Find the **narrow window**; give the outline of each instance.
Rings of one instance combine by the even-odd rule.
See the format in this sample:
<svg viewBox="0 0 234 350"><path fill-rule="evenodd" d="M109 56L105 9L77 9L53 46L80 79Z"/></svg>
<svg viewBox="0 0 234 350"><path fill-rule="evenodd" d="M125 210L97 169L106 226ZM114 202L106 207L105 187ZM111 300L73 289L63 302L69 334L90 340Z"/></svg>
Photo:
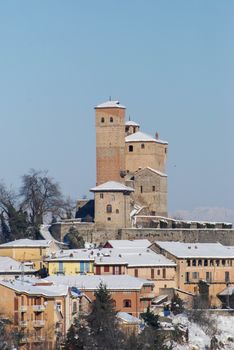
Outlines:
<svg viewBox="0 0 234 350"><path fill-rule="evenodd" d="M160 276L160 269L157 270L157 275Z"/></svg>
<svg viewBox="0 0 234 350"><path fill-rule="evenodd" d="M116 214L119 214L119 209L116 209Z"/></svg>
<svg viewBox="0 0 234 350"><path fill-rule="evenodd" d="M129 152L133 152L133 146L131 144L129 147Z"/></svg>
<svg viewBox="0 0 234 350"><path fill-rule="evenodd" d="M101 123L104 123L105 121L104 117L101 118Z"/></svg>
<svg viewBox="0 0 234 350"><path fill-rule="evenodd" d="M230 282L230 276L229 272L226 271L225 274L225 282L228 283Z"/></svg>
<svg viewBox="0 0 234 350"><path fill-rule="evenodd" d="M110 122L113 123L113 117L110 117Z"/></svg>
<svg viewBox="0 0 234 350"><path fill-rule="evenodd" d="M141 149L144 149L145 147L145 145L143 144L141 144Z"/></svg>
<svg viewBox="0 0 234 350"><path fill-rule="evenodd" d="M156 188L155 190L155 186L152 186L152 191L155 192Z"/></svg>
<svg viewBox="0 0 234 350"><path fill-rule="evenodd" d="M134 272L135 277L138 277L138 269L135 269Z"/></svg>
<svg viewBox="0 0 234 350"><path fill-rule="evenodd" d="M226 260L223 259L222 261L222 265L225 266L226 264Z"/></svg>
<svg viewBox="0 0 234 350"><path fill-rule="evenodd" d="M196 266L196 259L193 259L192 262L192 266Z"/></svg>
<svg viewBox="0 0 234 350"><path fill-rule="evenodd" d="M140 186L140 192L143 193L143 186Z"/></svg>
<svg viewBox="0 0 234 350"><path fill-rule="evenodd" d="M109 266L104 266L104 272L109 272Z"/></svg>
<svg viewBox="0 0 234 350"><path fill-rule="evenodd" d="M185 280L187 284L190 280L189 275L190 275L189 272L186 272L186 275Z"/></svg>
<svg viewBox="0 0 234 350"><path fill-rule="evenodd" d="M190 267L191 265L191 261L189 260L187 260L187 266Z"/></svg>
<svg viewBox="0 0 234 350"><path fill-rule="evenodd" d="M108 213L112 213L112 205L110 204L109 203L106 207L106 212Z"/></svg>
<svg viewBox="0 0 234 350"><path fill-rule="evenodd" d="M100 198L103 199L104 197L103 193L100 193Z"/></svg>
<svg viewBox="0 0 234 350"><path fill-rule="evenodd" d="M220 266L220 260L216 260L216 266Z"/></svg>
<svg viewBox="0 0 234 350"><path fill-rule="evenodd" d="M202 266L202 260L200 258L198 261L198 266Z"/></svg>
<svg viewBox="0 0 234 350"><path fill-rule="evenodd" d="M151 269L151 279L154 279L154 269Z"/></svg>
<svg viewBox="0 0 234 350"><path fill-rule="evenodd" d="M206 258L204 261L204 266L208 266L208 260Z"/></svg>
<svg viewBox="0 0 234 350"><path fill-rule="evenodd" d="M163 278L166 278L166 270L167 269L163 268Z"/></svg>

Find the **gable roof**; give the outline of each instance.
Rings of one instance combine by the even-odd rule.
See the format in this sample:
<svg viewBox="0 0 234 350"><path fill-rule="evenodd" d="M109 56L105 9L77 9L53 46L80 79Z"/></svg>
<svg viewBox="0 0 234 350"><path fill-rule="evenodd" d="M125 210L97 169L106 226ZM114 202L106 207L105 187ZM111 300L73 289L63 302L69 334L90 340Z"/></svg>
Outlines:
<svg viewBox="0 0 234 350"><path fill-rule="evenodd" d="M0 245L0 248L9 247L49 247L52 242L51 240L39 240L23 239L20 239L6 243Z"/></svg>
<svg viewBox="0 0 234 350"><path fill-rule="evenodd" d="M132 134L125 137L125 141L126 143L131 142L152 142L164 144L168 144L168 142L166 141L160 140L155 138L150 135L147 134L140 131L137 132Z"/></svg>
<svg viewBox="0 0 234 350"><path fill-rule="evenodd" d="M138 173L142 172L146 170L148 170L158 175L163 177L167 177L167 174L161 172L150 167L144 167L146 168L139 169L133 174L137 174L135 175L140 174Z"/></svg>
<svg viewBox="0 0 234 350"><path fill-rule="evenodd" d="M137 123L131 120L127 121L125 123L126 126L135 126L139 127L140 125Z"/></svg>
<svg viewBox="0 0 234 350"><path fill-rule="evenodd" d="M162 241L154 241L158 246L163 249L170 253L176 257L181 258L215 258L213 259L222 258L234 258L234 249L231 247L226 247L219 243L190 243Z"/></svg>
<svg viewBox="0 0 234 350"><path fill-rule="evenodd" d="M116 101L107 101L96 106L95 109L104 108L115 108L126 109L126 107L122 105L119 104L119 101L115 100Z"/></svg>
<svg viewBox="0 0 234 350"><path fill-rule="evenodd" d="M109 181L90 189L91 192L132 192L135 190L132 188L124 185L124 184L114 181Z"/></svg>

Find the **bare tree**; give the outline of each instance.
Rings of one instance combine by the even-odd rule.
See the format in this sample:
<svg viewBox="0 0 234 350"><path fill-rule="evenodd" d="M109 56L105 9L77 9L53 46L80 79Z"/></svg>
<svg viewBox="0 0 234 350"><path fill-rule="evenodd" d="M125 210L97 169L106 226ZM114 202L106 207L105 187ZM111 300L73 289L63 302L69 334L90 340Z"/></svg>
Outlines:
<svg viewBox="0 0 234 350"><path fill-rule="evenodd" d="M33 231L35 235L39 230L40 225L43 224L43 220L45 216L49 213L56 215L63 206L64 202L62 196L59 186L59 184L55 182L53 178L49 177L47 171L39 171L31 169L28 174L23 175L22 180L22 185L20 189L20 195L22 198L22 205L25 210L27 210L30 219L30 223Z"/></svg>

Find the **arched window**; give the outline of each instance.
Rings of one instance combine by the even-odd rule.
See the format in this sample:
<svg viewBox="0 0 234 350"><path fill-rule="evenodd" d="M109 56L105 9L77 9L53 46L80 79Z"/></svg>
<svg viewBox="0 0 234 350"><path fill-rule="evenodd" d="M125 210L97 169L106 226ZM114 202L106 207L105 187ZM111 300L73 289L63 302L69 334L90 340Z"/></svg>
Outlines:
<svg viewBox="0 0 234 350"><path fill-rule="evenodd" d="M130 299L127 299L123 300L123 307L126 308L130 308L131 306L131 300Z"/></svg>
<svg viewBox="0 0 234 350"><path fill-rule="evenodd" d="M101 118L101 123L104 123L105 121L104 117Z"/></svg>
<svg viewBox="0 0 234 350"><path fill-rule="evenodd" d="M108 213L112 213L112 205L110 204L109 203L106 207L106 212Z"/></svg>
<svg viewBox="0 0 234 350"><path fill-rule="evenodd" d="M133 145L130 145L129 148L129 152L133 152Z"/></svg>
<svg viewBox="0 0 234 350"><path fill-rule="evenodd" d="M113 123L113 117L110 117L110 122Z"/></svg>

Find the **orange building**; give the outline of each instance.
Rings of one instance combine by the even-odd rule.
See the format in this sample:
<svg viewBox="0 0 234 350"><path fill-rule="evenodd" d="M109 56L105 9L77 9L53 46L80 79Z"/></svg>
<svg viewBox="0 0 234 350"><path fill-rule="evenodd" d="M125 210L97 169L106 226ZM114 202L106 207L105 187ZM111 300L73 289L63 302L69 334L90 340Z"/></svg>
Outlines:
<svg viewBox="0 0 234 350"><path fill-rule="evenodd" d="M219 243L193 243L171 242L166 242L156 241L151 245L151 249L156 252L164 255L175 262L177 266L176 280L177 288L195 295L198 294L198 284L200 280L206 281L209 286L210 303L213 305L219 305L221 301L217 298L217 294L224 290L227 284L231 284L234 283L234 247L224 246Z"/></svg>
<svg viewBox="0 0 234 350"><path fill-rule="evenodd" d="M127 312L137 317L143 312L147 310L147 307L151 305L151 302L154 297L153 289L154 287L154 283L150 281L145 280L126 275L108 275L98 276L79 275L75 276L51 276L46 278L46 280L51 281L57 284L63 284L67 286L76 286L80 290L84 292L86 296L93 300L95 297L95 292L98 288L101 282L106 286L107 290L111 293L114 305L117 311Z"/></svg>

